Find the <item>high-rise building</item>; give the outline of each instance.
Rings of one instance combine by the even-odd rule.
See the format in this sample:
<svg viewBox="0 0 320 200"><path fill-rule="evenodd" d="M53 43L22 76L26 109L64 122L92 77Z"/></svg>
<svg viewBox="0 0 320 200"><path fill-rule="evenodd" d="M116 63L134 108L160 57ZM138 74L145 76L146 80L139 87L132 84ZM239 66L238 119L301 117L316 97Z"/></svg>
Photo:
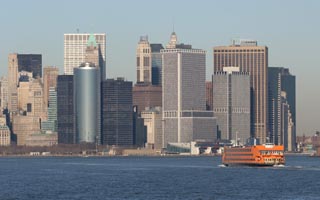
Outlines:
<svg viewBox="0 0 320 200"><path fill-rule="evenodd" d="M213 93L212 86L213 88L212 84L212 81L206 81L206 110L212 110L213 108L213 96L212 91Z"/></svg>
<svg viewBox="0 0 320 200"><path fill-rule="evenodd" d="M41 118L42 119L46 119L46 114L44 111L43 91L43 85L40 78L36 78L38 79L31 79L30 81L29 88L29 92L27 108L27 115L30 115Z"/></svg>
<svg viewBox="0 0 320 200"><path fill-rule="evenodd" d="M151 64L152 66L151 57L151 49L150 45L148 41L148 37L146 36L141 36L137 48L136 52L137 76L137 83L151 83L152 81L152 69Z"/></svg>
<svg viewBox="0 0 320 200"><path fill-rule="evenodd" d="M67 144L75 144L76 142L75 130L74 121L74 110L73 87L73 75L59 75L57 79L57 121L58 139L58 143Z"/></svg>
<svg viewBox="0 0 320 200"><path fill-rule="evenodd" d="M57 132L57 92L55 87L50 87L49 90L49 105L47 111L47 121L42 121L41 124L41 129L44 131L48 131Z"/></svg>
<svg viewBox="0 0 320 200"><path fill-rule="evenodd" d="M150 44L151 50L151 55L152 73L152 85L156 85L161 86L162 84L162 56L160 52L161 48L162 50L163 48L162 44Z"/></svg>
<svg viewBox="0 0 320 200"><path fill-rule="evenodd" d="M91 34L83 33L72 33L70 34L64 34L64 73L67 75L71 75L74 73L73 69L76 68L86 61L86 57L89 58L92 54L95 55L96 48L98 49L99 59L99 65L101 73L102 80L104 80L106 76L106 33L95 33ZM89 50L93 50L89 54L87 46L91 46L95 47Z"/></svg>
<svg viewBox="0 0 320 200"><path fill-rule="evenodd" d="M268 67L268 77L269 99L269 121L270 141L276 144L284 144L285 150L290 151L295 150L296 126L296 101L295 76L290 73L288 68L278 67Z"/></svg>
<svg viewBox="0 0 320 200"><path fill-rule="evenodd" d="M76 139L77 143L93 143L100 144L101 138L101 129L100 114L101 110L100 97L100 87L101 83L100 78L100 68L92 63L82 63L79 68L74 68L74 101L75 123Z"/></svg>
<svg viewBox="0 0 320 200"><path fill-rule="evenodd" d="M163 48L162 44L150 44L148 40L148 36L141 36L137 48L136 52L137 76L137 83L142 83L146 84L159 85L161 86L162 62L162 56L160 52Z"/></svg>
<svg viewBox="0 0 320 200"><path fill-rule="evenodd" d="M18 54L14 53L16 54L9 54L8 59L8 92L9 90L8 97L8 108L11 113L17 113L18 111L18 97L17 90L19 79L19 72L23 71L32 73L32 78L41 78L42 76L42 58L41 54Z"/></svg>
<svg viewBox="0 0 320 200"><path fill-rule="evenodd" d="M162 105L162 87L157 85L153 85L144 83L138 83L134 85L133 90L133 105L137 106L137 111L140 116L140 113L145 110L146 107L161 107Z"/></svg>
<svg viewBox="0 0 320 200"><path fill-rule="evenodd" d="M8 81L7 77L1 77L0 80L1 85L1 89L0 90L1 94L0 98L1 102L0 106L1 112L8 107Z"/></svg>
<svg viewBox="0 0 320 200"><path fill-rule="evenodd" d="M43 90L44 96L44 104L45 112L47 112L47 109L49 105L48 98L49 100L49 88L52 87L56 88L57 86L57 77L59 74L59 68L57 67L44 67L43 70L43 78L44 92Z"/></svg>
<svg viewBox="0 0 320 200"><path fill-rule="evenodd" d="M267 69L268 63L268 48L265 46L258 46L256 41L246 40L242 40L239 42L233 41L233 44L229 46L219 46L213 48L214 64L214 72L218 72L223 71L223 67L227 67L231 66L240 67L240 71L250 73L251 99L251 134L260 140L261 143L265 143L268 131L268 87L267 89L268 73Z"/></svg>
<svg viewBox="0 0 320 200"><path fill-rule="evenodd" d="M167 143L184 143L199 140L214 140L215 134L215 120L212 111L206 111L205 82L205 59L206 53L204 50L196 49L192 49L191 45L177 44L177 38L175 33L172 33L171 40L167 46L167 49L161 49L163 68L162 81L163 96L162 100L164 131L164 146L167 146Z"/></svg>
<svg viewBox="0 0 320 200"><path fill-rule="evenodd" d="M214 116L217 117L218 133L220 139L227 140L232 140L237 143L246 144L246 140L251 137L250 132L250 76L248 72L240 72L239 67L224 67L222 72L215 72L213 76L213 93L213 108Z"/></svg>
<svg viewBox="0 0 320 200"><path fill-rule="evenodd" d="M131 146L134 144L133 137L133 119L132 90L132 82L126 81L122 78L117 78L116 80L112 79L108 79L102 82L102 143L108 145L127 146Z"/></svg>

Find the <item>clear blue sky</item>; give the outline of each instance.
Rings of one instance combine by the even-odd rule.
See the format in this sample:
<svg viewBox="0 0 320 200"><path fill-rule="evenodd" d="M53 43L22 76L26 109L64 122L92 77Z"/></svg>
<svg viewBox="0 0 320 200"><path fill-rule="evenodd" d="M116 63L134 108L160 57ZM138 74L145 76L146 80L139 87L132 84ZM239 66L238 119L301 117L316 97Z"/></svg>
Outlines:
<svg viewBox="0 0 320 200"><path fill-rule="evenodd" d="M320 1L314 0L302 1L291 0L245 1L232 0L226 1L216 0L153 0L113 0L92 0L88 1L78 0L58 0L54 1L36 0L23 1L18 0L1 1L0 14L1 40L0 47L0 75L5 75L7 71L7 57L9 53L41 53L43 57L43 66L54 65L60 67L61 73L63 69L63 34L76 32L76 28L83 32L105 32L107 36L107 74L108 78L120 76L135 81L135 50L140 35L149 35L149 42L166 44L172 31L173 20L175 24L175 31L180 42L192 44L196 48L207 49L207 79L209 80L213 70L212 57L212 46L229 45L232 38L257 39L260 45L265 45L269 47L269 66L279 66L288 67L297 78L297 133L310 135L316 130L320 130L320 90L317 78L320 73L319 65L320 27Z"/></svg>

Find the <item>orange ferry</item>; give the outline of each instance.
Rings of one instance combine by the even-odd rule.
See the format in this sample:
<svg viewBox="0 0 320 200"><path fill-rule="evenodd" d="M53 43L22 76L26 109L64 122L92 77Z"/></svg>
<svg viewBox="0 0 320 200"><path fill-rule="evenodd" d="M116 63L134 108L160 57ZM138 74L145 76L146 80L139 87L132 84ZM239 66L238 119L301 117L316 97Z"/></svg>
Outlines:
<svg viewBox="0 0 320 200"><path fill-rule="evenodd" d="M264 144L262 145L246 146L240 147L242 146L232 147L224 147L224 151L222 157L222 162L225 166L234 165L241 165L264 166L285 165L284 150L284 146L282 145Z"/></svg>

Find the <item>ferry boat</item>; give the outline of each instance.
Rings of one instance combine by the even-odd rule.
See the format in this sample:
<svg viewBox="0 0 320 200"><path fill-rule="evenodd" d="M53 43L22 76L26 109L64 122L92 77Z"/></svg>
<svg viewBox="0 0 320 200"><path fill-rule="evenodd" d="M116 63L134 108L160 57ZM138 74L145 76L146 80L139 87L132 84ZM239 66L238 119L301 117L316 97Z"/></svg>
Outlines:
<svg viewBox="0 0 320 200"><path fill-rule="evenodd" d="M225 166L234 165L238 165L261 166L266 166L283 165L285 164L284 151L284 146L282 145L264 144L262 145L244 146L228 147L224 147L224 151L222 155L222 162Z"/></svg>

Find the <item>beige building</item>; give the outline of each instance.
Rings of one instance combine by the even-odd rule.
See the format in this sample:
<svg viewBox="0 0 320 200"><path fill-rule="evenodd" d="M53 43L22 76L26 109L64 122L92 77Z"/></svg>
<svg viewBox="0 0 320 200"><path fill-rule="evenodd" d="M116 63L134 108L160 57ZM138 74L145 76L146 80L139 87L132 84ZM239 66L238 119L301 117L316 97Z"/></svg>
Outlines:
<svg viewBox="0 0 320 200"><path fill-rule="evenodd" d="M43 70L43 94L44 108L44 112L47 112L48 105L49 93L49 88L52 87L56 88L57 84L57 78L59 74L59 68L57 67L50 66L48 67L44 67Z"/></svg>
<svg viewBox="0 0 320 200"><path fill-rule="evenodd" d="M0 127L0 146L9 146L10 144L10 131L8 126L4 125L1 124Z"/></svg>
<svg viewBox="0 0 320 200"><path fill-rule="evenodd" d="M18 109L23 111L27 111L27 105L29 101L29 94L30 82L20 82L19 85L18 89L17 87L18 97Z"/></svg>
<svg viewBox="0 0 320 200"><path fill-rule="evenodd" d="M0 80L1 87L0 90L1 95L0 98L1 102L0 107L1 111L6 108L8 107L8 81L7 77L1 77Z"/></svg>
<svg viewBox="0 0 320 200"><path fill-rule="evenodd" d="M12 125L13 129L13 133L17 136L17 145L26 145L26 138L30 135L35 133L40 132L40 119L39 117L31 116L13 116Z"/></svg>
<svg viewBox="0 0 320 200"><path fill-rule="evenodd" d="M58 137L57 133L35 133L30 135L29 134L26 138L25 143L26 146L53 146L58 144Z"/></svg>
<svg viewBox="0 0 320 200"><path fill-rule="evenodd" d="M136 52L137 76L137 83L151 83L152 81L152 72L151 51L151 47L149 42L148 41L148 37L146 36L141 36L137 48Z"/></svg>
<svg viewBox="0 0 320 200"><path fill-rule="evenodd" d="M31 106L31 110L30 108L27 108L27 115L31 115L36 117L40 117L42 119L46 119L47 115L45 112L44 106L43 95L43 85L41 81L41 79L35 79L30 82L28 106L32 105Z"/></svg>
<svg viewBox="0 0 320 200"><path fill-rule="evenodd" d="M9 108L10 112L17 113L18 109L17 93L18 77L18 61L17 54L9 54L8 59L8 101L8 110Z"/></svg>
<svg viewBox="0 0 320 200"><path fill-rule="evenodd" d="M162 127L162 120L161 107L156 107L154 108L147 108L145 111L141 112L141 118L145 119L144 120L144 126L148 127L147 128L147 140L146 147L149 148L156 149L160 149L163 147L162 143L163 139L162 134L163 134Z"/></svg>
<svg viewBox="0 0 320 200"><path fill-rule="evenodd" d="M265 143L268 130L268 85L267 81L268 69L268 47L264 46L258 46L256 41L246 40L241 40L239 41L233 41L233 44L229 46L219 46L213 48L214 64L214 72L219 72L223 71L223 67L233 66L240 67L240 71L250 73L250 85L252 89L253 95L253 99L251 107L252 108L251 127L251 134L260 139L260 143Z"/></svg>

